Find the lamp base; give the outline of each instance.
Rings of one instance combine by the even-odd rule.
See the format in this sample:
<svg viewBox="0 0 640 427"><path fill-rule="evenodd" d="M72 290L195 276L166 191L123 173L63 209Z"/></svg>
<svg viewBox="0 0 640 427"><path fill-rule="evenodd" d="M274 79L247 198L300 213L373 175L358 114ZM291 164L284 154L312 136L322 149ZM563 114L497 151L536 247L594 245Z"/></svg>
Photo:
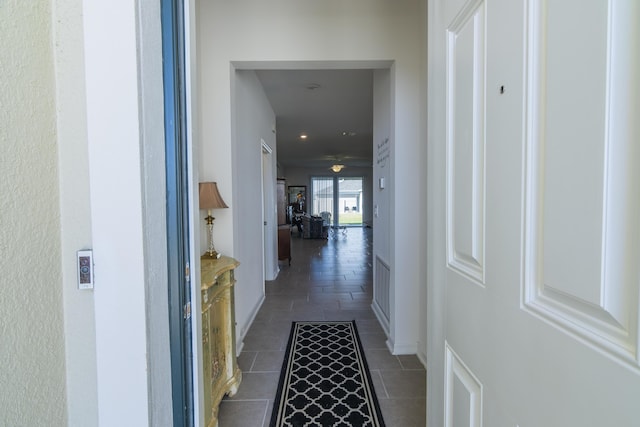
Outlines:
<svg viewBox="0 0 640 427"><path fill-rule="evenodd" d="M211 252L210 251L206 251L201 257L201 259L219 259L222 255L216 251L215 250Z"/></svg>

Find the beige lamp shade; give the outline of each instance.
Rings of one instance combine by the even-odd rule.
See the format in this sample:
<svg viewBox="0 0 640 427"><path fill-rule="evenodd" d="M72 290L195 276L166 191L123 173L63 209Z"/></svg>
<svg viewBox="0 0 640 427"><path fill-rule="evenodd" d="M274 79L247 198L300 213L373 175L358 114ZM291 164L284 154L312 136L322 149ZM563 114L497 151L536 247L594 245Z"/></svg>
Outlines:
<svg viewBox="0 0 640 427"><path fill-rule="evenodd" d="M199 184L199 205L200 209L211 209L228 208L228 207L222 198L218 190L216 182L204 182Z"/></svg>

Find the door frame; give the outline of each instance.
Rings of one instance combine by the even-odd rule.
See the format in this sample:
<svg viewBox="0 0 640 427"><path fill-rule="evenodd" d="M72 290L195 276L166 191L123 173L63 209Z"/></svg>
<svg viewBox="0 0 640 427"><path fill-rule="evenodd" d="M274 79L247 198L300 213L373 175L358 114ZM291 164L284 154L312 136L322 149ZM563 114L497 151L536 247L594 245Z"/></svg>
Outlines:
<svg viewBox="0 0 640 427"><path fill-rule="evenodd" d="M185 61L185 20L183 0L162 0L161 8L164 92L165 157L166 177L167 252L170 342L173 413L173 425L179 427L190 427L195 425L194 372L192 313L195 306L192 302L190 249L191 243L190 202L190 149L188 141L186 68Z"/></svg>
<svg viewBox="0 0 640 427"><path fill-rule="evenodd" d="M263 239L262 243L263 251L263 280L274 280L278 273L277 262L273 261L278 257L273 248L269 249L268 247L273 245L275 237L270 240L268 236L269 231L274 227L270 222L274 222L274 210L272 204L270 208L270 202L274 198L272 177L273 171L270 160L274 150L261 138L261 176L262 180L261 185L261 190L263 213L262 211L263 231Z"/></svg>

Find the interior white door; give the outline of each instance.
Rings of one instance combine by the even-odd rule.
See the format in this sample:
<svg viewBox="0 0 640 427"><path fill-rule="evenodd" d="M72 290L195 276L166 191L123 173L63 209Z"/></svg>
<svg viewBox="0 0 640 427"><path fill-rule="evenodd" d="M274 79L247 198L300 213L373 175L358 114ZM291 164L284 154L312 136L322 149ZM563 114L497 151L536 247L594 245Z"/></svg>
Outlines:
<svg viewBox="0 0 640 427"><path fill-rule="evenodd" d="M429 5L429 116L430 236L428 384L428 421L431 426L640 426L639 296L640 280L640 36L640 3L636 0L469 0L436 0Z"/></svg>

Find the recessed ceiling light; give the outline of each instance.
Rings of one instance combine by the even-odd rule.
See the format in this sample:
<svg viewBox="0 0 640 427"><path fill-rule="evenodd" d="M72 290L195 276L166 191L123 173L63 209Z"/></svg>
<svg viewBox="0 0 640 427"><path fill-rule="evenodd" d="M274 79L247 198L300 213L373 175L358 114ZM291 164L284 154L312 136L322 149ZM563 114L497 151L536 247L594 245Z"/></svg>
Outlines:
<svg viewBox="0 0 640 427"><path fill-rule="evenodd" d="M303 133L304 134L300 134L300 139L302 140L306 140L308 137L308 135Z"/></svg>

